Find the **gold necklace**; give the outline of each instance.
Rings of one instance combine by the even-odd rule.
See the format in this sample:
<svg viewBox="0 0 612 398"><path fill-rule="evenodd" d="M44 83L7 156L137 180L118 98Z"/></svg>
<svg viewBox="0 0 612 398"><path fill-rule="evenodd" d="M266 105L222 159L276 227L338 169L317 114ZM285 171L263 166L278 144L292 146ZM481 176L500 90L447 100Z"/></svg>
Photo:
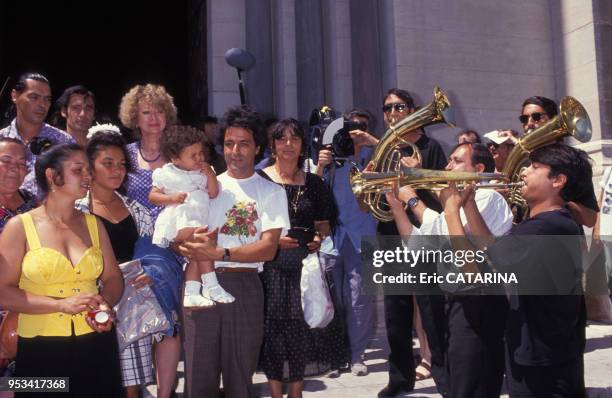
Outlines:
<svg viewBox="0 0 612 398"><path fill-rule="evenodd" d="M118 224L118 220L114 217L112 213L107 206L107 204L109 205L117 200L117 196L114 196L114 198L108 202L104 202L98 199L94 199L92 196L92 201L102 206L103 208L106 212L108 216L110 221L114 224Z"/></svg>
<svg viewBox="0 0 612 398"><path fill-rule="evenodd" d="M298 189L296 194L292 200L289 200L289 204L292 210L294 215L297 213L298 209L299 199L303 194L306 189L302 190L303 185L299 184L289 184L292 185L297 185ZM287 193L288 193L287 189L287 185L284 178L276 167L274 169L276 173L281 180L281 184ZM300 172L299 167L293 175L292 179L294 182L296 177Z"/></svg>

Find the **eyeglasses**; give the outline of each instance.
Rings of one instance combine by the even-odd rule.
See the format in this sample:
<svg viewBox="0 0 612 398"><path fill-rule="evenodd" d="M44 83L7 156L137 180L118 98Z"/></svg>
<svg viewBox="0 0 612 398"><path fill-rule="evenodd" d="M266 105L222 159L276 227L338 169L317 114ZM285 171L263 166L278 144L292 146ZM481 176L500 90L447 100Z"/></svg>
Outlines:
<svg viewBox="0 0 612 398"><path fill-rule="evenodd" d="M389 113L393 108L396 112L400 113L407 109L407 104L405 103L393 103L391 104L386 104L382 106L382 109L384 113Z"/></svg>
<svg viewBox="0 0 612 398"><path fill-rule="evenodd" d="M540 121L542 117L547 116L547 114L545 113L539 112L535 112L529 115L521 115L520 114L519 119L522 124L526 124L528 121L530 116L536 123Z"/></svg>

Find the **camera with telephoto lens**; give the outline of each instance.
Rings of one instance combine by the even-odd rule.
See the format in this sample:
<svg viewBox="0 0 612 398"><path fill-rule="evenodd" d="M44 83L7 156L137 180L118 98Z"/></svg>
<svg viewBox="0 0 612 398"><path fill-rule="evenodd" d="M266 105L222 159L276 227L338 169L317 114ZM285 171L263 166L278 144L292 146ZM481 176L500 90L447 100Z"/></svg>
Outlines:
<svg viewBox="0 0 612 398"><path fill-rule="evenodd" d="M354 143L350 136L349 132L353 130L361 130L365 131L367 127L366 123L350 121L342 117L337 117L335 111L326 105L321 108L312 110L309 122L310 129L309 134L313 150L317 153L322 149L331 149L334 160L347 158L354 154Z"/></svg>

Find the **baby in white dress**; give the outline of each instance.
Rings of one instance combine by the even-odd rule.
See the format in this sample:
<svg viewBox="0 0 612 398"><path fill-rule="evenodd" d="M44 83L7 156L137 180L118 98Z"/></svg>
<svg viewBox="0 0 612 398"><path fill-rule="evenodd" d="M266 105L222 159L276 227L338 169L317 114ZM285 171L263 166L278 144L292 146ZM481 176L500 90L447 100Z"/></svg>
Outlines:
<svg viewBox="0 0 612 398"><path fill-rule="evenodd" d="M156 220L152 243L167 248L170 243L184 241L192 236L196 228L208 226L209 199L218 196L219 188L214 170L204 159L203 144L206 139L202 131L186 126L175 126L166 130L161 138L161 152L170 162L155 170L152 176L153 186L148 199L157 206L165 206ZM216 302L231 303L236 299L219 285L212 261L204 261L190 260L186 266L185 275L186 282L185 286L184 307L210 307Z"/></svg>

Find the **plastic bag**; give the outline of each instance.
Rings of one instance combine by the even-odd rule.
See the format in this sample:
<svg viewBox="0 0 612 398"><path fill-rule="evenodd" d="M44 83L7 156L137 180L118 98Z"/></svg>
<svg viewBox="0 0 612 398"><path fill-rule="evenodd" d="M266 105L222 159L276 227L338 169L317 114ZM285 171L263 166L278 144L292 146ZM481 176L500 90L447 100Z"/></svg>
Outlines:
<svg viewBox="0 0 612 398"><path fill-rule="evenodd" d="M328 286L320 265L319 259L317 253L312 253L302 260L303 265L300 284L301 290L301 298L305 321L312 328L324 328L333 320L334 314L334 308Z"/></svg>
<svg viewBox="0 0 612 398"><path fill-rule="evenodd" d="M133 260L119 265L124 277L125 284L123 295L120 301L114 308L117 320L116 329L119 347L122 350L132 343L140 339L152 334L164 331L170 327L170 323L167 318L150 286L137 289L129 282L144 272L139 260Z"/></svg>

